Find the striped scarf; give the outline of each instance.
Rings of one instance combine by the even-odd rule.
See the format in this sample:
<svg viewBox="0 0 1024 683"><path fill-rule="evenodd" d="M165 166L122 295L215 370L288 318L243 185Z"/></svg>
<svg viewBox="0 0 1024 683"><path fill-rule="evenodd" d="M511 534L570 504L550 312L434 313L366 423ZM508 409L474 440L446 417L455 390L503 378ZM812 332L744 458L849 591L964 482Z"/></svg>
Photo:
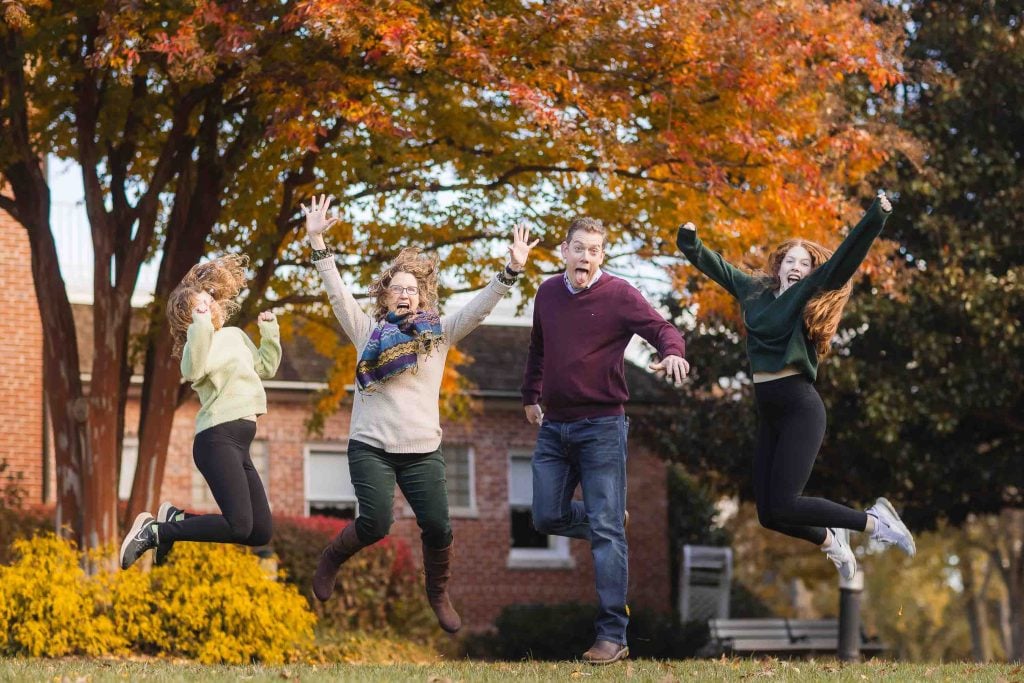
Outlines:
<svg viewBox="0 0 1024 683"><path fill-rule="evenodd" d="M414 314L399 316L392 312L387 313L374 330L357 364L356 377L359 388L365 392L372 392L389 379L410 369L416 369L420 352L429 355L444 338L439 316L433 312L419 311Z"/></svg>

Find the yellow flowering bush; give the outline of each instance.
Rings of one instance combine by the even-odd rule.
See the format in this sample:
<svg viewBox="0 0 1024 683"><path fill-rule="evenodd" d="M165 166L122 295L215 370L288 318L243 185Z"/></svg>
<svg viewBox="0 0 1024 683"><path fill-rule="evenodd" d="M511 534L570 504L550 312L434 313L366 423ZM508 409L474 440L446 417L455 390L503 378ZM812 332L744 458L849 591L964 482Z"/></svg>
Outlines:
<svg viewBox="0 0 1024 683"><path fill-rule="evenodd" d="M71 654L99 655L126 651L129 643L118 631L108 611L104 585L89 578L81 566L81 556L72 544L51 534L16 540L12 545L16 562L10 566L0 566L0 651L6 654L38 656L61 656Z"/></svg>
<svg viewBox="0 0 1024 683"><path fill-rule="evenodd" d="M146 643L155 649L171 649L204 662L242 663L257 660L269 663L281 663L297 650L312 643L316 619L295 587L269 577L252 554L235 546L210 544L178 543L169 563L148 573L150 587L144 597L153 612L160 616L160 626ZM144 614L131 617L131 622L144 636L149 626ZM138 594L124 596L127 601L139 601Z"/></svg>
<svg viewBox="0 0 1024 683"><path fill-rule="evenodd" d="M304 654L312 644L316 618L296 588L267 575L253 554L232 545L179 543L167 565L145 572L138 566L127 571L99 572L90 577L81 569L82 557L71 544L50 534L14 543L17 560L11 567L0 567L0 653L51 656L74 654L170 653L194 658L205 663L247 663L255 660L278 664Z"/></svg>

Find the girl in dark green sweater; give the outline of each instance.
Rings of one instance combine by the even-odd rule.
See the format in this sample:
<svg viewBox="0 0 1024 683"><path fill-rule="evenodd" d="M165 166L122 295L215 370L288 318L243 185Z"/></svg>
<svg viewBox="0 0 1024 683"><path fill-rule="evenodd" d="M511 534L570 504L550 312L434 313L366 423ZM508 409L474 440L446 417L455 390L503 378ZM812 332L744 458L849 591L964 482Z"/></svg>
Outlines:
<svg viewBox="0 0 1024 683"><path fill-rule="evenodd" d="M819 356L826 354L851 291L850 281L891 212L891 205L882 191L878 198L834 253L815 243L797 239L784 242L769 256L767 274L750 275L732 266L721 255L704 247L691 222L678 229L677 244L689 261L738 300L747 334L747 353L753 376L759 423L754 463L754 488L759 520L764 527L818 544L847 580L856 574L856 559L848 544L848 530L871 533L873 540L897 545L911 556L917 552L912 535L885 497L864 512L824 499L802 495L825 433L825 408L814 386Z"/></svg>

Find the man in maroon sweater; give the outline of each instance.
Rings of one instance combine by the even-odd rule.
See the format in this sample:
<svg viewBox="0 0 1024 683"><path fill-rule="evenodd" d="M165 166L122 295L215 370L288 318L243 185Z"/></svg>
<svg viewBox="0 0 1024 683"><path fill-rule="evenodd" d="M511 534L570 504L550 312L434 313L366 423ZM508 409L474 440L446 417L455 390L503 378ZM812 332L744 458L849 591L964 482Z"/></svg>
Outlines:
<svg viewBox="0 0 1024 683"><path fill-rule="evenodd" d="M596 642L583 656L591 663L611 663L627 656L626 635L628 612L626 598L628 557L624 529L628 419L624 414L624 404L629 397L624 374L624 351L635 333L655 346L662 360L649 366L678 385L690 369L683 357L685 346L679 331L661 317L636 288L622 279L601 271L606 233L601 221L579 217L570 224L567 238L560 249L567 268L563 274L544 281L535 298L532 336L521 390L527 421L540 426L533 462L533 523L538 532L590 540L593 555L600 611L596 621ZM572 500L577 483L582 487L583 502Z"/></svg>

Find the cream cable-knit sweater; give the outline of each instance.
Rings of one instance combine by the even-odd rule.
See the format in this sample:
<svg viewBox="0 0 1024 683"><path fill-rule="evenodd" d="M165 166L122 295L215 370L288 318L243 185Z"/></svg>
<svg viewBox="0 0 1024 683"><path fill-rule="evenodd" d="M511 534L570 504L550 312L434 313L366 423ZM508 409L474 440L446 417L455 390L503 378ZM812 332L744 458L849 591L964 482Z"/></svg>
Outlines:
<svg viewBox="0 0 1024 683"><path fill-rule="evenodd" d="M392 377L368 393L362 392L357 385L353 405L349 437L392 453L429 453L439 448L442 436L439 412L439 393L448 349L475 329L490 313L510 287L493 280L459 311L440 317L445 340L429 356L419 355L417 368ZM374 328L379 323L363 310L343 283L333 257L313 262L323 280L332 308L345 334L356 348L357 358L361 356Z"/></svg>

